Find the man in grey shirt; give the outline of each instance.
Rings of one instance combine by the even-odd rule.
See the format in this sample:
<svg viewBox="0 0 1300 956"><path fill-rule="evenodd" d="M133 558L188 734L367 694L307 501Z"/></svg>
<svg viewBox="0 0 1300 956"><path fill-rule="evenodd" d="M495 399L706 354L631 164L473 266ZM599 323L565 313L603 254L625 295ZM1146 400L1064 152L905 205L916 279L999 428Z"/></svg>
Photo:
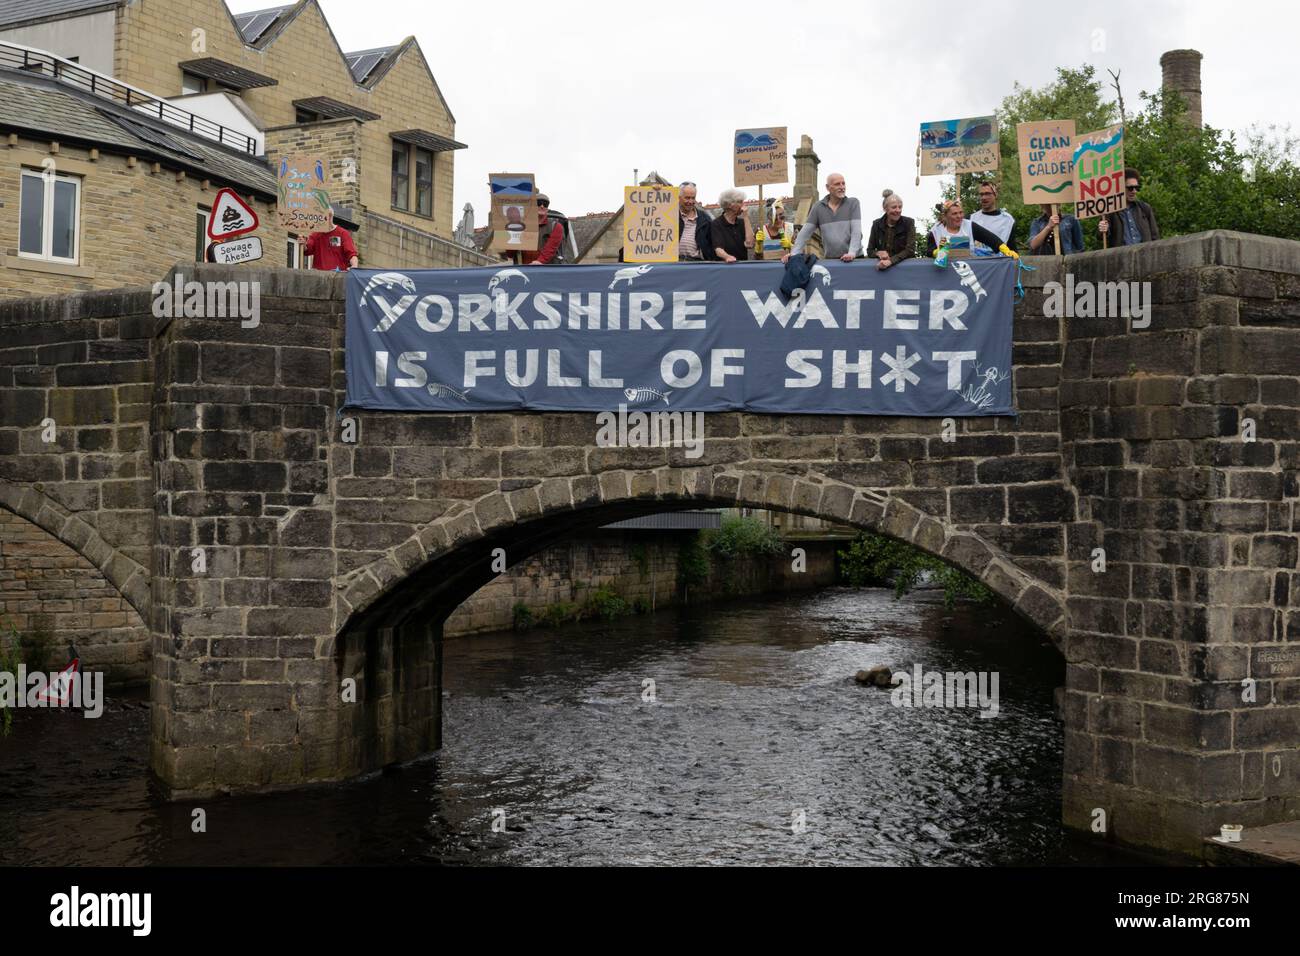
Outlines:
<svg viewBox="0 0 1300 956"><path fill-rule="evenodd" d="M861 210L858 199L845 196L847 191L844 175L831 172L826 181L827 196L815 204L795 240L791 252L782 257L782 263L787 262L790 256L802 254L807 242L815 231L819 231L826 259L836 257L848 263L860 254L863 234Z"/></svg>

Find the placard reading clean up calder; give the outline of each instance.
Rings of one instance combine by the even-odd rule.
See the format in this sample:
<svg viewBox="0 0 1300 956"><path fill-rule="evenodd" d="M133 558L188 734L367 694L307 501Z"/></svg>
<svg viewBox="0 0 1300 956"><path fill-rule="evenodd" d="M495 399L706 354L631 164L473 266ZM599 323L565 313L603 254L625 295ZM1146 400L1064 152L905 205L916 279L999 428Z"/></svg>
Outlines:
<svg viewBox="0 0 1300 956"><path fill-rule="evenodd" d="M355 408L466 413L517 409L609 411L621 405L641 410L951 416L1012 414L1011 352L1014 263L1006 258L964 259L940 270L928 261L906 261L882 272L867 262L817 262L808 288L788 298L778 290L784 269L780 264L662 264L392 271L352 269L347 275L347 405Z"/></svg>

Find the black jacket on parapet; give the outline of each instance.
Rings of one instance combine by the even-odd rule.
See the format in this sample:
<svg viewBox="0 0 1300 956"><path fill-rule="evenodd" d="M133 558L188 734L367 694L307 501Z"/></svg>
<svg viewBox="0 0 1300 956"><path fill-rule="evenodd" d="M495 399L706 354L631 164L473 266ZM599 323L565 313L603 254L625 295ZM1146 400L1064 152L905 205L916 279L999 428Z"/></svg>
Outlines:
<svg viewBox="0 0 1300 956"><path fill-rule="evenodd" d="M716 259L709 233L711 216L697 205L696 210L697 217L696 224L696 243L699 250L701 259L711 261ZM684 227L684 219L681 215L679 210L679 240L683 233Z"/></svg>
<svg viewBox="0 0 1300 956"><path fill-rule="evenodd" d="M886 216L882 216L872 223L865 254L869 258L876 258L876 252L883 250L889 254L891 265L916 255L915 246L916 233L914 219L905 216L901 216L897 224L890 226Z"/></svg>

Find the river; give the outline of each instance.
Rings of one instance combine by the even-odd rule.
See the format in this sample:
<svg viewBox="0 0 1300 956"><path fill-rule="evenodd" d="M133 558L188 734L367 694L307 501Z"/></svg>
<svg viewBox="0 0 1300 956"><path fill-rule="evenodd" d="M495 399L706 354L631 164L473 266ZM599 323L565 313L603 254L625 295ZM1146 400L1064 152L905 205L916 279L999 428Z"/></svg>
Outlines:
<svg viewBox="0 0 1300 956"><path fill-rule="evenodd" d="M444 668L444 748L435 757L363 781L271 795L171 804L161 801L147 777L149 712L142 694L111 697L99 720L61 711L16 711L14 734L0 742L0 864L194 865L217 864L839 864L906 865L1108 864L1132 861L1068 835L1059 824L1063 730L1052 713L1053 688L1063 682L1063 658L1042 637L1004 610L963 605L946 612L936 591L920 591L897 601L888 590L833 588L808 595L756 599L522 634L502 633L446 641ZM998 673L998 716L983 718L977 708L894 707L889 690L857 685L851 675L877 663L898 669ZM206 813L206 833L191 830L196 806Z"/></svg>

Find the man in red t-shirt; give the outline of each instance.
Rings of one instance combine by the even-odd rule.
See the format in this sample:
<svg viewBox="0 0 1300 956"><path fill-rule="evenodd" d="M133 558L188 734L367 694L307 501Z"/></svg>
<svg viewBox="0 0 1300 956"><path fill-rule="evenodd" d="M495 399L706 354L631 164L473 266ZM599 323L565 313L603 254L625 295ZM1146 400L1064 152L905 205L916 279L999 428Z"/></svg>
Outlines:
<svg viewBox="0 0 1300 956"><path fill-rule="evenodd" d="M311 234L306 243L304 254L312 258L312 269L328 271L346 271L357 266L359 261L356 246L348 230L339 225L334 225L332 210L330 216L331 231Z"/></svg>
<svg viewBox="0 0 1300 956"><path fill-rule="evenodd" d="M537 197L539 229L539 249L535 251L512 251L505 254L507 258L520 264L555 264L563 262L563 244L565 237L565 227L559 219L549 219L549 196L539 193Z"/></svg>

